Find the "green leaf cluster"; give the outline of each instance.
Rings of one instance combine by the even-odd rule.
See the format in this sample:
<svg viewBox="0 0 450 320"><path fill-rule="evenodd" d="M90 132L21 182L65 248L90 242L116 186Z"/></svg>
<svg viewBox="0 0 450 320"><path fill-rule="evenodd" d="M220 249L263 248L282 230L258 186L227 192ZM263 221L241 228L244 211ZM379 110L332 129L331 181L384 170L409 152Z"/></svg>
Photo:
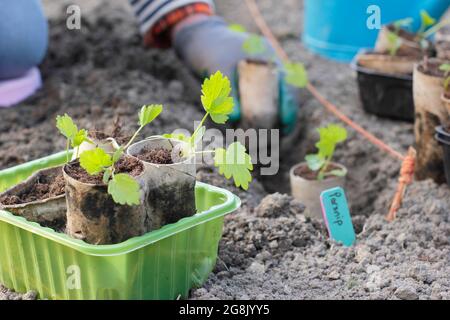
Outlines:
<svg viewBox="0 0 450 320"><path fill-rule="evenodd" d="M286 83L299 88L305 88L308 83L308 75L306 70L303 64L299 63L288 62L284 64L285 78Z"/></svg>
<svg viewBox="0 0 450 320"><path fill-rule="evenodd" d="M103 149L98 147L94 149L85 151L80 156L80 166L90 175L94 175L103 174L103 179L104 184L108 185L108 192L116 203L123 205L138 205L140 202L140 188L139 184L134 178L127 174L119 173L115 173L115 165L123 155L124 151L129 147L144 127L154 121L160 115L163 110L163 106L159 104L153 105L144 105L140 110L138 116L139 122L139 128L130 140L125 146L118 146L116 150L110 154ZM74 147L78 147L82 142L86 141L91 142L88 137L87 131L83 129L79 130L70 117L66 114L63 116L58 116L56 122L57 127L60 131Z"/></svg>
<svg viewBox="0 0 450 320"><path fill-rule="evenodd" d="M231 95L231 84L228 78L223 75L220 71L218 71L203 81L201 101L206 114L192 135L188 137L182 134L165 134L164 137L175 139L188 143L190 149L185 151L185 155L212 152L208 151L196 152L197 145L201 142L206 131L206 127L204 125L205 121L209 118L214 122L218 124L225 124L234 108L234 101ZM251 171L253 168L250 155L246 153L245 147L240 142L235 142L226 149L220 148L213 149L215 166L219 168L219 172L228 179L233 178L236 186L247 190L250 182L252 181Z"/></svg>
<svg viewBox="0 0 450 320"><path fill-rule="evenodd" d="M247 190L249 186L249 182L253 179L252 178L250 171L253 170L253 166L252 161L250 155L246 153L246 149L242 144L238 142L233 142L227 149L219 148L215 150L215 155L214 160L215 166L219 168L219 173L223 175L228 179L233 178L236 186L241 187L245 190Z"/></svg>
<svg viewBox="0 0 450 320"><path fill-rule="evenodd" d="M321 180L325 178L325 176L329 175L340 176L345 175L345 171L341 170L336 170L328 171L328 167L332 160L335 150L337 144L344 142L347 138L347 130L341 126L335 124L331 124L326 127L320 128L319 127L318 131L320 138L316 145L318 150L317 154L311 154L306 156L305 159L310 170L315 171L319 171L318 175L318 179Z"/></svg>
<svg viewBox="0 0 450 320"><path fill-rule="evenodd" d="M66 137L67 142L66 146L67 160L68 163L69 159L69 147L77 148L84 142L92 143L92 141L88 138L88 134L87 130L83 129L79 130L77 126L74 122L71 117L66 114L62 116L58 115L56 118L56 126L62 135ZM77 156L78 159L78 153Z"/></svg>

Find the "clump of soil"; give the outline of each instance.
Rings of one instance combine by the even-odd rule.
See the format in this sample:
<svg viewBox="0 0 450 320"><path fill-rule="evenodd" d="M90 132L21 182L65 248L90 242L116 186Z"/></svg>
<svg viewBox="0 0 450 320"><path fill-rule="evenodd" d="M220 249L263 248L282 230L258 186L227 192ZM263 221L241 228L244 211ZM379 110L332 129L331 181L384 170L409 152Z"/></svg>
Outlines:
<svg viewBox="0 0 450 320"><path fill-rule="evenodd" d="M4 195L0 198L0 202L4 205L17 205L47 199L53 197L59 196L65 193L65 181L62 172L55 177L42 176L32 187L21 194L13 195Z"/></svg>
<svg viewBox="0 0 450 320"><path fill-rule="evenodd" d="M89 175L80 165L79 161L75 160L65 166L65 172L71 177L83 183L99 185L103 185L103 174L101 173L97 175ZM143 172L144 168L143 164L138 160L134 158L130 157L122 157L115 165L115 174L124 173L128 174L133 177L137 177Z"/></svg>
<svg viewBox="0 0 450 320"><path fill-rule="evenodd" d="M294 170L294 174L305 179L313 181L318 179L319 171L313 171L306 165L302 165L304 166L300 166ZM333 164L329 164L325 172L326 173L328 173L334 170L341 169L341 168L336 165ZM325 176L324 178L325 180L335 178L335 176Z"/></svg>
<svg viewBox="0 0 450 320"><path fill-rule="evenodd" d="M151 163L156 164L172 164L174 163L172 159L171 151L168 150L163 148L156 148L154 149L143 149L140 154L136 155L138 156L136 157L142 161Z"/></svg>

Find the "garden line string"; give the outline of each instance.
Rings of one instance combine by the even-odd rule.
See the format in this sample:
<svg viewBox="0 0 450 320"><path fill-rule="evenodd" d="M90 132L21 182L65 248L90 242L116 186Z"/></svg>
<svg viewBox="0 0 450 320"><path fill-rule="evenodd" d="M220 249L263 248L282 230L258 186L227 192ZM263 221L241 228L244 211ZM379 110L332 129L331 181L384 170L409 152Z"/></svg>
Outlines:
<svg viewBox="0 0 450 320"><path fill-rule="evenodd" d="M416 154L415 150L411 146L406 157L356 123L339 110L336 106L325 98L312 84L308 83L306 89L330 112L343 122L356 131L373 144L379 148L402 162L402 166L400 172L399 182L392 205L386 218L389 222L395 219L397 211L401 208L403 197L406 190L406 186L412 182L414 173ZM268 39L281 59L286 62L290 61L288 56L264 19L255 1L256 0L244 0L247 6L253 19L263 35Z"/></svg>

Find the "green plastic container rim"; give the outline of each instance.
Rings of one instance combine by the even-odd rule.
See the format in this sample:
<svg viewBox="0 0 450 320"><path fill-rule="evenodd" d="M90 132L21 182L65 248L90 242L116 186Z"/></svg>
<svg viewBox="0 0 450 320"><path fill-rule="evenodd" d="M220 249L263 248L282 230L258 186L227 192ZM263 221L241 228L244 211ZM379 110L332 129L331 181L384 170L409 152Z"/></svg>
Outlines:
<svg viewBox="0 0 450 320"><path fill-rule="evenodd" d="M184 218L173 224L166 225L160 229L151 232L138 237L132 238L122 243L110 245L97 245L89 244L81 240L75 239L65 234L57 232L49 228L43 227L37 223L28 221L22 217L14 215L4 210L0 210L0 220L56 242L62 245L69 247L87 255L96 256L114 256L123 255L132 252L149 245L182 232L193 227L224 216L240 207L241 203L240 198L227 190L197 181L196 188L204 188L217 193L221 194L227 201L212 207L206 211L200 212L191 217ZM63 152L54 155L1 171L0 176L14 175L15 171L20 168L42 167L48 164L57 165L57 159L66 154Z"/></svg>

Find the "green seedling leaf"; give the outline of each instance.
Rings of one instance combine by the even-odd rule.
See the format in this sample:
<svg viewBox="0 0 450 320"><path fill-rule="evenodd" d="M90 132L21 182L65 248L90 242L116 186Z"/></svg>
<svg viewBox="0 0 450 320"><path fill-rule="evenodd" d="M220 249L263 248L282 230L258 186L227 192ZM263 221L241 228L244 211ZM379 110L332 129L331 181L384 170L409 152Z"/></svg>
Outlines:
<svg viewBox="0 0 450 320"><path fill-rule="evenodd" d="M201 98L202 104L206 112L210 114L211 118L215 123L224 124L228 119L229 114L233 111L234 103L233 99L230 95L231 91L231 85L229 79L223 75L219 70L215 74L205 80L202 86L202 96Z"/></svg>
<svg viewBox="0 0 450 320"><path fill-rule="evenodd" d="M444 82L444 86L445 90L449 90L448 89L450 85L450 77L447 77Z"/></svg>
<svg viewBox="0 0 450 320"><path fill-rule="evenodd" d="M447 74L449 74L450 72L450 64L446 63L445 64L441 64L439 67L439 70L443 71Z"/></svg>
<svg viewBox="0 0 450 320"><path fill-rule="evenodd" d="M302 88L304 88L308 83L308 75L306 70L303 64L299 63L294 63L288 62L284 64L285 78L286 83L287 83L295 87Z"/></svg>
<svg viewBox="0 0 450 320"><path fill-rule="evenodd" d="M141 109L140 113L139 114L139 123L142 128L150 123L160 115L163 110L163 106L161 105L144 105Z"/></svg>
<svg viewBox="0 0 450 320"><path fill-rule="evenodd" d="M450 84L450 76L449 78L450 72L450 64L446 63L445 64L441 64L439 67L439 70L443 71L445 74L444 87L446 91L449 88Z"/></svg>
<svg viewBox="0 0 450 320"><path fill-rule="evenodd" d="M93 144L93 142L88 138L88 134L87 130L83 129L80 129L71 140L72 147L74 147L75 148L80 146L83 142L87 142Z"/></svg>
<svg viewBox="0 0 450 320"><path fill-rule="evenodd" d="M317 171L321 169L325 163L325 158L318 154L317 154L306 155L305 159L310 170L315 171Z"/></svg>
<svg viewBox="0 0 450 320"><path fill-rule="evenodd" d="M317 129L319 133L320 137L319 143L318 141L316 145L319 151L319 155L325 158L329 158L332 157L336 146L336 144L343 142L347 139L347 133L346 129L338 125L330 124L329 126Z"/></svg>
<svg viewBox="0 0 450 320"><path fill-rule="evenodd" d="M243 33L247 32L246 31L245 27L239 24L232 24L228 26L229 29L235 32Z"/></svg>
<svg viewBox="0 0 450 320"><path fill-rule="evenodd" d="M421 16L423 30L424 30L429 27L434 25L436 23L436 19L430 16L428 12L424 10L423 9L420 13L420 17Z"/></svg>
<svg viewBox="0 0 450 320"><path fill-rule="evenodd" d="M137 181L127 174L117 174L108 182L108 192L112 197L115 202L124 205L140 205L140 187Z"/></svg>
<svg viewBox="0 0 450 320"><path fill-rule="evenodd" d="M242 48L244 52L251 56L258 55L264 53L267 49L264 41L262 37L254 34L250 34L244 42Z"/></svg>
<svg viewBox="0 0 450 320"><path fill-rule="evenodd" d="M81 154L80 159L80 163L81 167L87 171L91 175L95 175L101 172L106 168L112 165L112 160L111 156L107 154L104 150L100 148L95 149L86 151Z"/></svg>
<svg viewBox="0 0 450 320"><path fill-rule="evenodd" d="M402 40L396 33L392 32L388 32L387 37L389 44L389 53L391 56L395 56L397 53L402 44L403 41Z"/></svg>
<svg viewBox="0 0 450 320"><path fill-rule="evenodd" d="M214 158L215 166L219 168L219 173L223 175L228 179L233 178L236 186L241 187L245 190L247 190L251 181L252 181L252 177L250 172L253 168L250 155L246 153L245 147L239 142L235 142L228 147L227 150L220 148L216 149Z"/></svg>
<svg viewBox="0 0 450 320"><path fill-rule="evenodd" d="M65 136L67 139L71 140L76 136L78 132L78 128L73 121L71 117L66 114L63 116L57 116L56 121L56 126L59 130L61 134Z"/></svg>

